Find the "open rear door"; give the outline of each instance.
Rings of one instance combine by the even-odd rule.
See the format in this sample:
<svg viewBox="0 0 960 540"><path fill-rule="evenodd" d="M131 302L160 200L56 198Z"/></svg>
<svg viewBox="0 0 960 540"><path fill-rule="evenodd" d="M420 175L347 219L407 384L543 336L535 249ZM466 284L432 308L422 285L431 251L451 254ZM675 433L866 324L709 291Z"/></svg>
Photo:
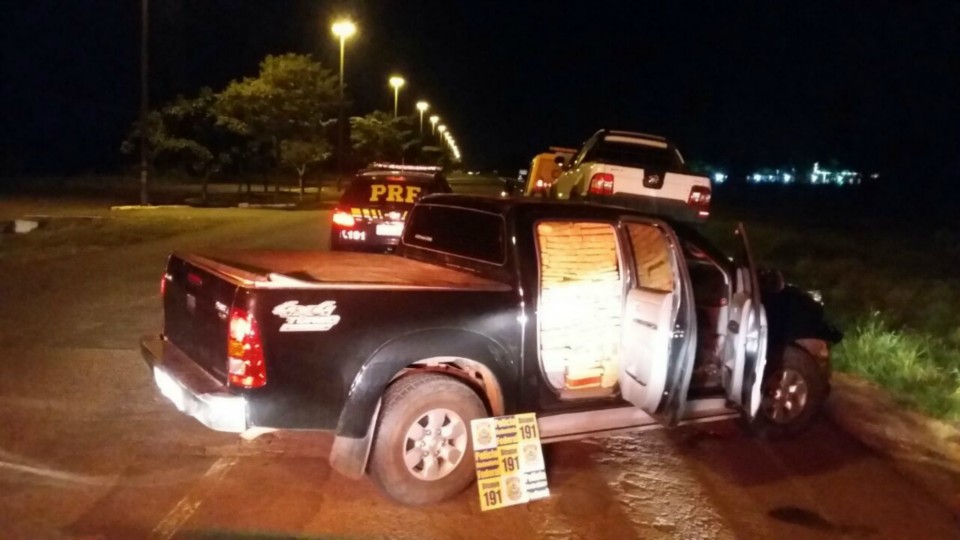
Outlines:
<svg viewBox="0 0 960 540"><path fill-rule="evenodd" d="M619 378L622 397L640 408L665 425L675 424L681 417L692 370L696 339L692 297L683 257L678 254L679 244L672 230L659 221L623 218L622 228L628 239L625 258L631 279L624 303L622 349Z"/></svg>
<svg viewBox="0 0 960 540"><path fill-rule="evenodd" d="M741 247L737 261L736 287L730 306L730 314L724 359L723 381L728 400L740 406L749 419L754 418L760 405L762 378L766 363L767 333L767 324L766 315L761 300L757 273L744 225L740 222L736 232L741 240Z"/></svg>

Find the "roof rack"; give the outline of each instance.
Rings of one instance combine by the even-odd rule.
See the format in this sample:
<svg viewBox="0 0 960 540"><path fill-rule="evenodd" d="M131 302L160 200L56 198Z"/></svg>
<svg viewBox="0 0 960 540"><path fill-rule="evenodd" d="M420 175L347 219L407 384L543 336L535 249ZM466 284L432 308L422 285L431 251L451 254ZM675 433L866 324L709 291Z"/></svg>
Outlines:
<svg viewBox="0 0 960 540"><path fill-rule="evenodd" d="M380 162L373 162L367 168L367 170L375 169L380 170L402 171L415 172L441 172L443 167L430 165L416 165L400 164Z"/></svg>

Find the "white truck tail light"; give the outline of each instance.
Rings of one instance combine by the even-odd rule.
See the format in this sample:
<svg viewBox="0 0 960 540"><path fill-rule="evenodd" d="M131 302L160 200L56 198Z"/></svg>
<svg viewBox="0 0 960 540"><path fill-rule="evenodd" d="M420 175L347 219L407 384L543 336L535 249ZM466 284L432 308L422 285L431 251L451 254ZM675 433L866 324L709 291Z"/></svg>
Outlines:
<svg viewBox="0 0 960 540"><path fill-rule="evenodd" d="M695 210L697 211L698 217L705 217L709 216L709 211L711 196L711 191L709 187L703 186L694 186L691 190L688 200L688 204Z"/></svg>
<svg viewBox="0 0 960 540"><path fill-rule="evenodd" d="M591 178L588 190L590 194L597 195L612 195L614 190L614 176L609 173L596 173Z"/></svg>
<svg viewBox="0 0 960 540"><path fill-rule="evenodd" d="M234 307L230 312L227 343L228 385L249 389L263 387L266 383L266 370L262 348L261 334L256 319L248 311Z"/></svg>

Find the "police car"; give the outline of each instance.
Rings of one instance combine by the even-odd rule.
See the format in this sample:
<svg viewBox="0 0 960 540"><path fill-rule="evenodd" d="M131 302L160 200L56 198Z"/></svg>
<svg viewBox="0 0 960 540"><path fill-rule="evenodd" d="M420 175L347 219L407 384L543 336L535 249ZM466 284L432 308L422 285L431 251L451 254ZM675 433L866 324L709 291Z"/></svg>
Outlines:
<svg viewBox="0 0 960 540"><path fill-rule="evenodd" d="M331 250L391 250L399 243L407 213L421 196L434 193L450 193L451 189L440 167L376 163L357 174L343 194L332 215L331 238Z"/></svg>

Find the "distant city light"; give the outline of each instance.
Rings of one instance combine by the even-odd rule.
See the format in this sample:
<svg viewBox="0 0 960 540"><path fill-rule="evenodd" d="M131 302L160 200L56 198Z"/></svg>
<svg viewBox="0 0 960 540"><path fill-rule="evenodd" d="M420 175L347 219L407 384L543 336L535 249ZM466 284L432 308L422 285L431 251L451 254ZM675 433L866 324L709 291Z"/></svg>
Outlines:
<svg viewBox="0 0 960 540"><path fill-rule="evenodd" d="M879 178L879 174L875 172L869 174L849 169L829 169L821 167L820 162L814 162L810 168L799 168L790 166L775 168L766 167L747 172L743 177L747 185L771 184L776 185L793 185L798 183L814 185L855 186L861 184L866 177L872 180ZM704 172L711 178L714 185L725 184L730 178L728 174L717 168L707 165Z"/></svg>
<svg viewBox="0 0 960 540"><path fill-rule="evenodd" d="M822 185L835 185L839 186L850 185L859 185L862 181L862 177L861 173L850 170L832 170L821 168L819 162L815 162L809 176L811 184ZM872 179L877 177L871 174Z"/></svg>

